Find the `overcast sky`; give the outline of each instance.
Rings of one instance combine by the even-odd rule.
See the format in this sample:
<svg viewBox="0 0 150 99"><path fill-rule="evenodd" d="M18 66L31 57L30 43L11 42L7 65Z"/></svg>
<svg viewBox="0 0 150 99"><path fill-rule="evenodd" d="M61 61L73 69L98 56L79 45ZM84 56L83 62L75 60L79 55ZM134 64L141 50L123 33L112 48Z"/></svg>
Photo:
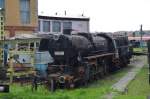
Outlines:
<svg viewBox="0 0 150 99"><path fill-rule="evenodd" d="M63 16L64 14L65 9L67 13L67 16L81 16L83 12L85 14L83 15L90 18L90 30L93 32L97 31L98 32L110 32L126 30L129 31L135 30L139 30L140 26L140 24L143 24L143 29L146 30L150 30L150 0L38 0L39 10L39 14L45 15L54 16L56 12L57 12L59 16Z"/></svg>

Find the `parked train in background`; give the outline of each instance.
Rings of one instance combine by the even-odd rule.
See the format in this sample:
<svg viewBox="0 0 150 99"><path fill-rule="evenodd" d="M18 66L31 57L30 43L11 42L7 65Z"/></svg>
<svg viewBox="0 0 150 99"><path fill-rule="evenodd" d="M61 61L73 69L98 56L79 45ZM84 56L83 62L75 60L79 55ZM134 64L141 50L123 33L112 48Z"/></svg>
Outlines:
<svg viewBox="0 0 150 99"><path fill-rule="evenodd" d="M54 60L54 62L49 64L47 70L47 74L48 72L47 78L48 84L52 91L53 91L57 88L71 88L75 87L79 85L87 84L88 82L98 78L104 76L104 75L117 70L123 67L125 67L130 63L131 53L130 48L127 37L122 35L118 35L101 33L77 33L79 34L74 34L70 35L62 34L50 35L43 38L40 43L39 51L49 51Z"/></svg>

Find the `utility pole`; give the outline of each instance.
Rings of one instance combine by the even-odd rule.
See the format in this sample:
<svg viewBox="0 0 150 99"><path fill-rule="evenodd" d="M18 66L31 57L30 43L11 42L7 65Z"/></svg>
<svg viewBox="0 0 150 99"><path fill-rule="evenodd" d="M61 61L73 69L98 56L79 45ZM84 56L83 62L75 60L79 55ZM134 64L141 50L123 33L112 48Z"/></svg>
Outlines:
<svg viewBox="0 0 150 99"><path fill-rule="evenodd" d="M142 37L144 33L142 27L143 29L142 23L140 26L140 38L141 36L140 43L141 48L143 45L143 41Z"/></svg>

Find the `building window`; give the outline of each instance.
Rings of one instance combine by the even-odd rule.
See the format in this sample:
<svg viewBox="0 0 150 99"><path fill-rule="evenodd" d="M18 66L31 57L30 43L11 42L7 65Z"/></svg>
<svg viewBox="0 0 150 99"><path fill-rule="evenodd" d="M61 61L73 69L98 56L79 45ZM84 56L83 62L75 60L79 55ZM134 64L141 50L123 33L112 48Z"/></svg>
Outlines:
<svg viewBox="0 0 150 99"><path fill-rule="evenodd" d="M38 49L40 45L40 43L38 42L36 42L36 48Z"/></svg>
<svg viewBox="0 0 150 99"><path fill-rule="evenodd" d="M61 32L61 22L57 21L53 21L53 23L52 28L53 32Z"/></svg>
<svg viewBox="0 0 150 99"><path fill-rule="evenodd" d="M50 21L43 21L43 32L50 32Z"/></svg>
<svg viewBox="0 0 150 99"><path fill-rule="evenodd" d="M30 22L30 0L20 0L20 11L21 23L24 24L29 24Z"/></svg>
<svg viewBox="0 0 150 99"><path fill-rule="evenodd" d="M38 31L41 31L41 22L42 21L38 20Z"/></svg>
<svg viewBox="0 0 150 99"><path fill-rule="evenodd" d="M63 29L72 29L72 22L63 22Z"/></svg>
<svg viewBox="0 0 150 99"><path fill-rule="evenodd" d="M0 0L0 8L4 8L4 0Z"/></svg>
<svg viewBox="0 0 150 99"><path fill-rule="evenodd" d="M27 43L18 43L18 50L28 50L29 46L28 48L29 44Z"/></svg>

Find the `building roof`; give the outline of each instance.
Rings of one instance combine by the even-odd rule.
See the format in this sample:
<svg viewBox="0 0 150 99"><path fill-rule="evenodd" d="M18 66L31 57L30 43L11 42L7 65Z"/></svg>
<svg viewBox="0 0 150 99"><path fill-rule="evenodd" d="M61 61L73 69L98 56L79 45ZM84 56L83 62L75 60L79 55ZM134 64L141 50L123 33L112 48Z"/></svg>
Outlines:
<svg viewBox="0 0 150 99"><path fill-rule="evenodd" d="M65 20L78 21L89 21L90 19L91 18L83 17L69 17L65 16L61 17L55 16L43 16L39 15L38 17L39 19L43 19L56 20Z"/></svg>
<svg viewBox="0 0 150 99"><path fill-rule="evenodd" d="M40 36L33 34L17 34L13 37L11 37L5 40L12 40L21 39L19 40L28 39L33 39L42 38Z"/></svg>
<svg viewBox="0 0 150 99"><path fill-rule="evenodd" d="M129 40L136 40L140 41L141 39L141 37L128 37ZM145 41L150 40L150 36L146 36L148 37L142 37L142 41L143 40Z"/></svg>

